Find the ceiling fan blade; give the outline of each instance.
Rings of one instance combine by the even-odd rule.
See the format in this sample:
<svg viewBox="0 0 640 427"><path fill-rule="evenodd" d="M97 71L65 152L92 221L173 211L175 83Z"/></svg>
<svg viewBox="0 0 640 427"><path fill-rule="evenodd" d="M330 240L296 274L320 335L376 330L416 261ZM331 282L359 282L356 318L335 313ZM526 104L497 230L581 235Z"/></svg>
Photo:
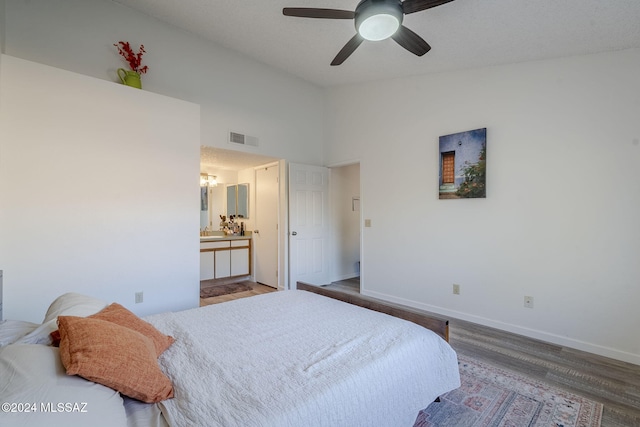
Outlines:
<svg viewBox="0 0 640 427"><path fill-rule="evenodd" d="M406 27L401 25L397 32L391 36L399 45L418 56L421 56L427 53L432 47L423 39L415 33Z"/></svg>
<svg viewBox="0 0 640 427"><path fill-rule="evenodd" d="M417 12L445 4L454 0L405 0L402 4L404 14L409 14Z"/></svg>
<svg viewBox="0 0 640 427"><path fill-rule="evenodd" d="M339 52L331 63L331 66L336 66L342 64L356 49L363 41L364 39L357 33L354 37L350 39L344 47Z"/></svg>
<svg viewBox="0 0 640 427"><path fill-rule="evenodd" d="M355 19L355 11L333 9L313 8L300 8L288 7L283 9L283 14L286 16L313 18L338 19Z"/></svg>

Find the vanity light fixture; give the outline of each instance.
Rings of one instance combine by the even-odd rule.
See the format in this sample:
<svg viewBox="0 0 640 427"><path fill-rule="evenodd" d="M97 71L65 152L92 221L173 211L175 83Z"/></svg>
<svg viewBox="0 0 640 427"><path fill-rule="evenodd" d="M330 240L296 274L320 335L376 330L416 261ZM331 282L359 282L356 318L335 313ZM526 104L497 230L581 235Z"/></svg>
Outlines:
<svg viewBox="0 0 640 427"><path fill-rule="evenodd" d="M200 176L200 186L203 187L213 187L217 186L217 181L216 176L213 175L209 175L205 173L201 173Z"/></svg>

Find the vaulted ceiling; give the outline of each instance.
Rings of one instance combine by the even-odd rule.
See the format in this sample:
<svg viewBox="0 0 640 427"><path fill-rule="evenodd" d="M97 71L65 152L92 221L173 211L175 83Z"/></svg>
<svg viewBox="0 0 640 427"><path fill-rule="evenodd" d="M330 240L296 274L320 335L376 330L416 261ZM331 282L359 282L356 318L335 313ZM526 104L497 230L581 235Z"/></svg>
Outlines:
<svg viewBox="0 0 640 427"><path fill-rule="evenodd" d="M341 66L333 67L329 65L338 52L356 32L352 20L311 19L282 16L282 7L310 7L355 10L359 0L113 0L153 17L196 34L217 44L321 86L330 86L527 61L569 56L640 47L640 0L457 0L428 10L406 15L403 24L425 39L433 48L421 58L409 53L390 39L378 42L364 42Z"/></svg>
<svg viewBox="0 0 640 427"><path fill-rule="evenodd" d="M246 56L320 86L324 87L467 69L633 48L640 48L640 0L458 0L430 9L405 16L403 24L426 40L433 48L425 56L418 57L406 51L391 39L378 42L364 42L341 66L329 66L334 57L355 33L353 20L312 19L283 16L283 7L305 7L355 10L360 0L112 0ZM201 159L204 169L239 170L270 162L275 159L236 151L202 147Z"/></svg>

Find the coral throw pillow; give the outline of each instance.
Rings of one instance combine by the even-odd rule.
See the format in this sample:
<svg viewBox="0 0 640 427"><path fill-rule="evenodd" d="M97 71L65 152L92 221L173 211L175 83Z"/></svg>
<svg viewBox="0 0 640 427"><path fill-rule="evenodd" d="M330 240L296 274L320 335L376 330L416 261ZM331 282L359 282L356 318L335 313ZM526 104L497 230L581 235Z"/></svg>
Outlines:
<svg viewBox="0 0 640 427"><path fill-rule="evenodd" d="M165 335L159 331L151 324L141 319L133 313L121 305L116 303L112 303L97 313L88 317L108 321L128 328L138 332L152 340L156 350L156 356L159 356L175 341L173 337Z"/></svg>
<svg viewBox="0 0 640 427"><path fill-rule="evenodd" d="M58 324L60 335L60 357L68 375L77 375L116 390L125 395L149 403L157 402L173 397L173 387L170 381L160 370L157 360L157 351L153 341L142 334L136 331L109 321L88 317L58 316Z"/></svg>

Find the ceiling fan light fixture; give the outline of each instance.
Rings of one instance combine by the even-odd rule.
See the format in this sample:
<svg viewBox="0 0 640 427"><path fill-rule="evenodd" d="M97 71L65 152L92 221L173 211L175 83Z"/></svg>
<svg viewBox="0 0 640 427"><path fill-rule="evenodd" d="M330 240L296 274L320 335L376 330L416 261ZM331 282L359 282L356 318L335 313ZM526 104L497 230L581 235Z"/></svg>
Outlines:
<svg viewBox="0 0 640 427"><path fill-rule="evenodd" d="M378 2L370 0L365 0L359 4L356 10L355 22L356 30L364 39L372 41L378 41L386 39L392 36L398 29L402 23L403 15L401 4L395 1L390 1Z"/></svg>
<svg viewBox="0 0 640 427"><path fill-rule="evenodd" d="M384 40L384 39L388 38L396 32L400 24L397 19L393 16L385 14L378 14L380 15L375 15L363 21L358 31L359 31L360 35L367 40L374 41Z"/></svg>
<svg viewBox="0 0 640 427"><path fill-rule="evenodd" d="M283 8L283 15L307 18L334 19L353 19L357 33L345 44L331 62L331 66L341 65L365 40L377 41L384 40L391 37L399 45L406 50L417 56L422 56L430 51L431 47L423 38L406 27L402 25L405 14L410 14L429 9L454 1L455 0L361 0L357 5L354 11L338 9L314 8Z"/></svg>

